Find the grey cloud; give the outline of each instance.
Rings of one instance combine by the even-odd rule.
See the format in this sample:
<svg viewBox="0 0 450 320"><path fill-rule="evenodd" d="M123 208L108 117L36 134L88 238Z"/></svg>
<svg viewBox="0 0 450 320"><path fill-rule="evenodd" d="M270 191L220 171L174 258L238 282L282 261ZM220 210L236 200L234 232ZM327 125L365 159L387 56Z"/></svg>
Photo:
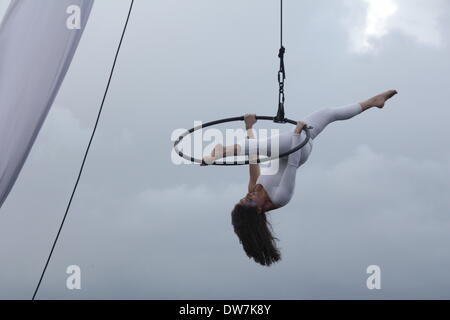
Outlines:
<svg viewBox="0 0 450 320"><path fill-rule="evenodd" d="M450 262L448 251L450 158L449 145L448 75L450 71L448 37L439 48L422 45L407 35L394 31L380 41L377 55L355 55L348 51L348 18L356 20L365 8L350 10L344 1L291 1L287 14L288 80L287 115L297 119L321 107L351 103L392 87L401 92L384 111L371 111L354 120L333 125L317 140L310 161L298 172L296 196L290 206L270 216L283 253L283 262L268 270L247 260L231 227L230 209L245 191L247 168L204 168L172 165L170 135L175 128L188 127L196 120L207 120L253 112L268 114L275 113L278 30L277 4L272 1L223 2L199 1L138 1L99 128L80 187L41 291L41 298L263 298L365 298L448 298L450 283L447 273ZM30 298L66 205L101 98L128 3L124 1L97 1L89 26L68 77L19 180L0 215L0 298ZM83 290L71 293L65 289L66 266L79 263L83 273ZM379 264L383 271L383 291L370 293L365 287L367 265ZM447 21L440 21L442 31L449 27Z"/></svg>

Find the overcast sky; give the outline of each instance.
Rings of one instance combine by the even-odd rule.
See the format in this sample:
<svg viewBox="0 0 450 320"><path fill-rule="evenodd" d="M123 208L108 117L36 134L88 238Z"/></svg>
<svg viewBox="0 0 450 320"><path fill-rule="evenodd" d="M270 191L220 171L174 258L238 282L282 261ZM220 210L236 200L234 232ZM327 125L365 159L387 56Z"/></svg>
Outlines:
<svg viewBox="0 0 450 320"><path fill-rule="evenodd" d="M286 1L285 41L287 49L287 115L297 120L320 108L354 103L391 88L400 92L384 110L372 110L355 119L330 126L314 143L314 150L307 164L297 173L297 189L290 205L270 215L284 260L270 269L258 265L246 257L231 226L230 210L246 190L248 168L202 168L195 166L175 166L171 160L171 135L174 129L192 127L194 122L252 113L268 115L276 113L276 78L279 29L278 0L217 1L137 0L100 125L81 183L38 298L213 299L367 299L450 298L450 196L450 154L449 150L450 0L316 0ZM65 210L99 106L129 6L128 0L97 0L81 43L66 80L18 180L0 213L0 298L30 299ZM379 264L382 271L382 291L369 291L366 286L366 267ZM82 270L82 291L66 290L68 265L79 265ZM1 13L10 1L0 0Z"/></svg>

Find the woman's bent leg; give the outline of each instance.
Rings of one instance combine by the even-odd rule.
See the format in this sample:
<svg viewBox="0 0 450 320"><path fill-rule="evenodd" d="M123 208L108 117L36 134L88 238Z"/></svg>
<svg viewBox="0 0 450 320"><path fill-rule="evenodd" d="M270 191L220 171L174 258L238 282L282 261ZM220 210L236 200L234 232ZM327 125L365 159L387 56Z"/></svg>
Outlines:
<svg viewBox="0 0 450 320"><path fill-rule="evenodd" d="M292 146L292 139L293 132L283 132L283 133L271 136L270 138L258 140L259 139L247 139L240 141L239 146L240 155L258 155L271 157L276 154L282 154L290 150Z"/></svg>

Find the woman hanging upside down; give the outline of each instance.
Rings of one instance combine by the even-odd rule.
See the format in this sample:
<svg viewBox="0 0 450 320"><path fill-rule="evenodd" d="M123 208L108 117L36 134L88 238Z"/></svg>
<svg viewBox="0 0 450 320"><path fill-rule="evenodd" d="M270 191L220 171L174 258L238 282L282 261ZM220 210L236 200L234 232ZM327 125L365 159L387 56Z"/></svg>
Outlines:
<svg viewBox="0 0 450 320"><path fill-rule="evenodd" d="M311 139L307 145L300 150L284 158L279 159L277 173L273 175L261 175L259 164L250 164L250 178L247 195L236 204L232 212L232 223L235 231L247 255L261 265L269 266L281 259L281 254L275 243L277 239L273 236L271 226L266 217L266 213L278 209L287 205L293 196L297 169L307 161L311 153L314 139L332 122L350 119L367 110L374 107L382 109L387 101L395 95L398 91L392 90L376 96L364 102L343 107L322 109L306 117L303 121L299 121L294 132L286 132L263 141L257 141L258 146L265 145L267 156L271 156L271 144L278 143L278 154L285 153L301 143L306 137L304 130L305 126L310 126ZM205 157L203 161L207 163L230 156L243 155L249 156L250 160L258 156L255 148L253 126L256 122L256 115L245 115L245 123L248 136L242 143L230 146L217 145L212 152L211 156Z"/></svg>

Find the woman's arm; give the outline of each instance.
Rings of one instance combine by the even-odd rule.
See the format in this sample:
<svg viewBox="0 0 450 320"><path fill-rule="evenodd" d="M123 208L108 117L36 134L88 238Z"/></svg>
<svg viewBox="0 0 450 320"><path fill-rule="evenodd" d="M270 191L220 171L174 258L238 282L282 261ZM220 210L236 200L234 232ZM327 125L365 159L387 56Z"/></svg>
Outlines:
<svg viewBox="0 0 450 320"><path fill-rule="evenodd" d="M253 162L251 161L256 162L255 160L257 160L258 156L257 154L249 154L249 158L250 162L249 169L250 177L248 186L248 190L249 192L253 192L256 186L256 183L260 175L260 167L258 163L251 163ZM256 115L250 115L248 114L244 117L246 128L247 133L247 137L250 141L250 139L255 139L255 137L253 129L253 125L257 122L256 117Z"/></svg>

